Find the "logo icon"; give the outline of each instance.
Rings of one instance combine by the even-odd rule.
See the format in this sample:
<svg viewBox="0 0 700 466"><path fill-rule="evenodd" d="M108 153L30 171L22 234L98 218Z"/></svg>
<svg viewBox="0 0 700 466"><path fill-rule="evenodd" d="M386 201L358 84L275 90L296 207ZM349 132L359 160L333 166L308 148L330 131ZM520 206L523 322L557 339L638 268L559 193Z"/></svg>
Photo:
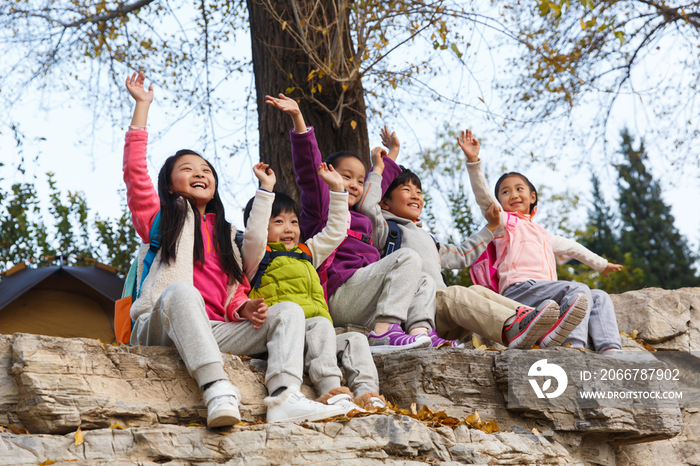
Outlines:
<svg viewBox="0 0 700 466"><path fill-rule="evenodd" d="M541 389L536 379L528 379L538 398L555 398L561 395L567 387L568 383L568 378L565 372L559 365L551 363L547 363L547 359L542 359L535 362L530 368L528 372L528 376L541 377L550 377L543 384ZM557 386L556 390L550 393L546 393L551 386L552 378L557 381Z"/></svg>

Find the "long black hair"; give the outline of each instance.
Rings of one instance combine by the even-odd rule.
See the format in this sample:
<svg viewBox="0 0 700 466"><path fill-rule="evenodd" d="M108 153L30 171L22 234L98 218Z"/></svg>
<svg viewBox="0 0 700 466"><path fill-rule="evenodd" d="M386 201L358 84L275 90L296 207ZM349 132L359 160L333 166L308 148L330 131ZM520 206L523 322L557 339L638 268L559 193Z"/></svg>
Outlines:
<svg viewBox="0 0 700 466"><path fill-rule="evenodd" d="M537 205L538 199L538 194L535 186L531 183L529 179L520 173L516 172L509 172L504 174L500 177L496 183L495 187L495 191L496 199L498 199L498 192L501 184L505 179L509 177L514 176L521 178L528 186L531 191L535 193L535 202L530 205L529 213L531 214L534 209Z"/></svg>
<svg viewBox="0 0 700 466"><path fill-rule="evenodd" d="M160 200L160 208L161 216L160 227L162 236L161 253L162 261L169 264L176 259L176 247L186 219L186 209L190 208L195 213L195 222L194 261L203 264L205 260L203 240L200 223L200 214L193 200L183 193L170 193L170 187L172 183L172 171L178 159L186 155L195 155L201 157L199 153L186 149L176 151L176 154L167 158L158 175L158 193ZM207 160L202 157L211 169L215 182L214 198L207 203L205 213L215 213L214 240L223 272L240 282L243 280L243 272L235 258L231 238L231 224L225 219L224 207L218 192L218 176L215 169ZM180 197L186 199L188 203L178 202Z"/></svg>

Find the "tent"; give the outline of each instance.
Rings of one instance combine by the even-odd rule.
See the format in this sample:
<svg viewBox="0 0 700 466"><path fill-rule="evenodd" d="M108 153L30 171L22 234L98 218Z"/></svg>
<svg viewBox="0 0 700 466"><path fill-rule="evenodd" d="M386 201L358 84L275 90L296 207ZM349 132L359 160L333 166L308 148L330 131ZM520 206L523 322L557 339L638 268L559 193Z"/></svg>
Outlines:
<svg viewBox="0 0 700 466"><path fill-rule="evenodd" d="M36 268L30 268L20 264L7 271L0 283L0 334L29 333L63 337L84 337L98 339L106 343L115 342L114 325L114 302L121 297L123 281L116 273L115 268L95 262L95 266L54 265Z"/></svg>

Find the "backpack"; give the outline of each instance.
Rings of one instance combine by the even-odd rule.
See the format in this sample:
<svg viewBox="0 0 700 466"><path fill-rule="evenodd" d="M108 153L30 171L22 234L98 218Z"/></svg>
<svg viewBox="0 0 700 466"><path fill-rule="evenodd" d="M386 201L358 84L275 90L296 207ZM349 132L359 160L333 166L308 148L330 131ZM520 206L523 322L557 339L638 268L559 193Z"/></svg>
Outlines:
<svg viewBox="0 0 700 466"><path fill-rule="evenodd" d="M493 241L488 244L486 251L475 261L470 270L470 275L473 283L490 289L499 294L499 279L497 267L497 250ZM508 213L503 240L507 240L506 237L508 231L513 231L518 221L517 214Z"/></svg>
<svg viewBox="0 0 700 466"><path fill-rule="evenodd" d="M131 319L130 312L131 307L134 301L140 296L141 288L157 253L161 245L162 235L160 229L160 210L154 218L149 234L149 248L143 260L141 279L137 287L138 263L138 258L134 259L130 267L126 277L121 299L117 300L115 304L114 326L117 343L126 345L130 344L131 331L134 323Z"/></svg>
<svg viewBox="0 0 700 466"><path fill-rule="evenodd" d="M396 250L401 248L402 238L402 234L401 230L396 222L392 220L385 220L389 228L389 232L387 238L381 257L385 257L392 253ZM434 236L430 235L439 253L439 244Z"/></svg>
<svg viewBox="0 0 700 466"><path fill-rule="evenodd" d="M251 282L251 289L260 288L262 278L270 263L277 257L283 256L294 257L298 259L305 260L312 263L312 254L308 247L304 243L300 243L297 245L303 252L287 251L274 251L268 246L266 246L266 250L263 258L260 263L257 271ZM324 289L324 295L325 293L325 287Z"/></svg>

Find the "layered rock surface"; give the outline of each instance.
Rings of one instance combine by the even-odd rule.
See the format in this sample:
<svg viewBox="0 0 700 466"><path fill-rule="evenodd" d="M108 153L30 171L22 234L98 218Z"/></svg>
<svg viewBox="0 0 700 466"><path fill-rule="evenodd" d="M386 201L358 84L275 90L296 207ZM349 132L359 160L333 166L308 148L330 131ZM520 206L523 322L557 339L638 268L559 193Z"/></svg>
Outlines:
<svg viewBox="0 0 700 466"><path fill-rule="evenodd" d="M489 434L465 426L433 428L404 415L373 415L344 421L294 424L238 426L223 432L212 432L202 427L206 414L200 391L173 348L107 347L94 340L56 338L19 334L0 338L0 424L26 428L30 435L0 434L0 464L38 464L48 460L70 464L180 464L191 463L214 464L537 464L656 465L661 457L666 464L700 465L700 414L699 410L552 409L509 409L506 402L510 360L519 353L446 349L413 351L375 356L383 393L405 408L414 402L462 419L477 410L483 418L497 421L502 432ZM670 291L649 289L615 297L621 330L630 333L637 329L639 338L659 348L693 350L698 348L697 328L700 288ZM265 419L262 399L267 394L262 382L265 362L224 355L227 373L242 391L241 417L248 422ZM565 351L582 368L600 356L568 349L539 350L542 358L553 358ZM80 426L86 442L75 446L75 431ZM624 339L626 349L642 350L636 341ZM310 397L314 395L311 387L303 387ZM643 324L651 321L660 322L646 328ZM108 428L115 423L128 429ZM673 308L667 317L662 310Z"/></svg>

